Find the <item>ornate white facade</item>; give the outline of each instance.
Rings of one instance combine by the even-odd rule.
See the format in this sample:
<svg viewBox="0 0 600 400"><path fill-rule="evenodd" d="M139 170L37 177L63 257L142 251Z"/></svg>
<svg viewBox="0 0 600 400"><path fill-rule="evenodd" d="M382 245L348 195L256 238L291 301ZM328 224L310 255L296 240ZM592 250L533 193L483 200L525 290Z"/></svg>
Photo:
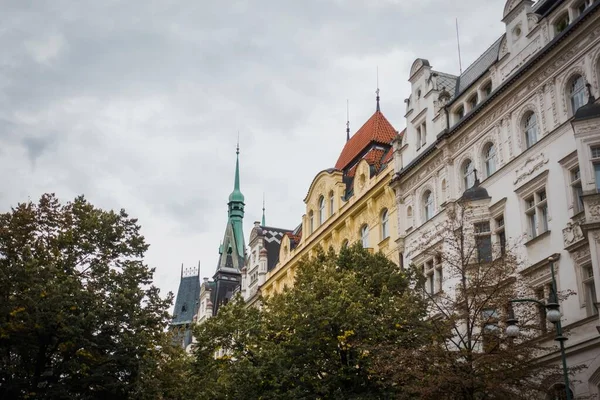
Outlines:
<svg viewBox="0 0 600 400"><path fill-rule="evenodd" d="M559 291L571 290L577 293L561 303L562 324L570 334L566 344L568 365L587 365L570 383L575 397L590 394L600 395L600 336L596 294L600 284L600 116L594 105L588 105L588 82L593 97L600 98L600 2L589 0L508 0L502 18L507 31L460 76L435 71L427 60L417 58L410 71L411 94L406 101L406 132L401 142L395 144L395 176L392 183L397 195L399 236L398 247L404 265L425 263L423 249L434 235L434 226L445 218L445 209L462 196L478 176L491 198L484 205L484 216L490 223L489 234L494 245L502 247L507 242L516 243L523 266L520 276L539 288L540 298L547 297L550 278L548 258L555 255L560 258L555 262ZM443 267L432 262L431 278L437 281L432 290L441 290ZM547 357L550 362L560 362L559 353ZM589 112L575 115L584 105Z"/></svg>

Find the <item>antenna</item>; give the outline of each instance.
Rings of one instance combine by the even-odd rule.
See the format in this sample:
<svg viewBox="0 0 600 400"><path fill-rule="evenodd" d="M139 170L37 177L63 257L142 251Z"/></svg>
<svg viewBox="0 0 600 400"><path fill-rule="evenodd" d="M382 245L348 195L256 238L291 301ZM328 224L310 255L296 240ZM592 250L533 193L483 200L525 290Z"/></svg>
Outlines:
<svg viewBox="0 0 600 400"><path fill-rule="evenodd" d="M266 225L265 216L265 194L263 191L263 200L262 215L262 219L261 223L263 227Z"/></svg>
<svg viewBox="0 0 600 400"><path fill-rule="evenodd" d="M240 134L238 129L237 143L236 150L236 154L239 154L239 142Z"/></svg>
<svg viewBox="0 0 600 400"><path fill-rule="evenodd" d="M378 65L376 68L376 81L377 85L376 94L376 111L380 111L380 105L379 100L380 102L379 90L379 86L378 69Z"/></svg>
<svg viewBox="0 0 600 400"><path fill-rule="evenodd" d="M346 126L347 142L350 138L350 132L349 115L349 101L347 98L347 119Z"/></svg>
<svg viewBox="0 0 600 400"><path fill-rule="evenodd" d="M461 55L460 46L459 35L458 18L456 18L456 27L457 43L458 51L459 69L461 76L462 74L462 68Z"/></svg>

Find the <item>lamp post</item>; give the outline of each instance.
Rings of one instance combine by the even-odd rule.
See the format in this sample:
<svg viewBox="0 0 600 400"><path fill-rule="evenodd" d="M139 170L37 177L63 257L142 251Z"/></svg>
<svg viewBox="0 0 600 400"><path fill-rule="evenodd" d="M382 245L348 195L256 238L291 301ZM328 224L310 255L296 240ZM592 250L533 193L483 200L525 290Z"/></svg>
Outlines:
<svg viewBox="0 0 600 400"><path fill-rule="evenodd" d="M554 264L558 258L557 256L552 256L548 258L551 274L551 291L548 304L535 299L518 299L510 300L511 306L509 309L509 317L507 321L506 335L510 337L516 337L519 333L518 321L515 317L512 307L512 303L535 303L547 310L546 315L547 320L555 325L556 329L556 335L554 340L559 341L566 396L567 400L572 399L569 381L566 359L564 342L569 339L562 335L561 316L560 307L558 301L556 280L555 275Z"/></svg>

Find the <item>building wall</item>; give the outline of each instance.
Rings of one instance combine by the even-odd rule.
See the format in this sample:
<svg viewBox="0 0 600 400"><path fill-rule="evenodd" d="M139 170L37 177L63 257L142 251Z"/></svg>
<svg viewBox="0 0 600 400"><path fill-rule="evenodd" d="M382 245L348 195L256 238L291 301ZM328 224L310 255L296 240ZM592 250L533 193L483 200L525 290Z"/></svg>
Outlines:
<svg viewBox="0 0 600 400"><path fill-rule="evenodd" d="M346 241L351 244L361 239L360 231L363 226L368 226L368 247L376 252L381 251L395 263L399 263L395 243L398 233L395 198L389 184L393 168L391 163L377 175L370 177L368 163L362 160L356 170L354 184L354 194L347 202L342 199L345 187L341 171L324 171L316 176L305 199L306 213L302 219L302 238L294 249L288 235L283 238L280 250L279 262L275 268L267 274L267 279L261 290L262 294L267 296L282 290L285 286L292 287L295 271L301 258L306 255L315 256L316 248L319 244L325 249L332 247L338 252ZM385 209L388 213L387 226L388 238L383 238L382 213ZM319 200L322 195L325 200L325 215L321 224L319 217ZM333 214L329 208L331 195L333 195ZM310 219L311 211L313 216L312 229Z"/></svg>
<svg viewBox="0 0 600 400"><path fill-rule="evenodd" d="M579 18L578 1L561 1L543 18L532 9L532 2L509 0L503 18L507 28L506 35L500 39L497 60L456 97L449 99L440 98L441 88L433 93L436 99L420 104L410 102L413 110L407 117L407 131L403 141L395 146L396 175L393 186L397 193L399 234L397 244L406 265L424 263L423 250L434 241L436 225L445 219L446 206L461 197L466 188L464 165L469 159L479 172L481 183L491 197L486 209L493 230L503 229L523 263L519 277L542 289L550 282L548 257L558 253L557 272L558 290L576 292L561 303L562 325L571 330L567 344L568 363L573 366L584 360L589 367L580 372L571 383L576 396L599 393L600 359L599 320L590 296L589 272L593 272L592 288L600 288L600 277L598 243L600 235L594 236L589 222L600 218L593 215L592 204L596 204L596 184L591 176L590 146L600 141L600 120L589 125L586 143L576 137L572 123L573 112L568 95L574 77L581 74L592 86L592 94L600 95L600 17L599 4L590 2L586 18ZM526 199L545 188L548 229L544 229L539 218L536 226L537 236L533 237L526 213L529 208ZM412 97L418 87L425 87L432 71L427 62L416 60L411 73ZM435 127L425 149L415 149L418 122L412 115L423 114L428 126ZM571 184L571 173L578 165L581 171L584 194L588 194L584 209L578 208ZM538 131L537 142L527 147L524 123L531 111L536 115ZM486 149L490 142L495 148L495 172L486 174ZM562 15L570 15L570 33L558 33L555 24ZM434 214L428 221L425 211L425 198L428 191L433 194ZM484 94L481 88L492 81L492 93ZM478 104L468 104L474 93L479 93ZM443 105L447 107L449 124L438 122L446 119ZM545 47L560 35L561 40L550 48ZM559 353L553 353L547 360L557 362ZM466 115L461 118L455 112L462 106ZM505 225L498 225L501 214ZM581 230L583 224L591 229ZM431 115L432 107L438 114Z"/></svg>

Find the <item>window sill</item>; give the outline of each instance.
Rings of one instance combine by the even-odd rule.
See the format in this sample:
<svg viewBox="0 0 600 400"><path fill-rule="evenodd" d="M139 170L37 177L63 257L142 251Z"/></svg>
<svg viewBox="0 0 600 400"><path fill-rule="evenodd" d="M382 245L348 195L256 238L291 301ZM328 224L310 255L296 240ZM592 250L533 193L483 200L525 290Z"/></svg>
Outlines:
<svg viewBox="0 0 600 400"><path fill-rule="evenodd" d="M546 237L550 236L551 231L549 230L548 230L543 233L531 239L525 243L524 244L525 246L529 246L545 238Z"/></svg>
<svg viewBox="0 0 600 400"><path fill-rule="evenodd" d="M572 216L571 215L571 220L576 220L580 217L585 217L585 212L586 211L582 210L576 213Z"/></svg>
<svg viewBox="0 0 600 400"><path fill-rule="evenodd" d="M390 240L390 236L388 236L382 240L378 243L378 248L382 248L381 247L386 245L389 241Z"/></svg>

